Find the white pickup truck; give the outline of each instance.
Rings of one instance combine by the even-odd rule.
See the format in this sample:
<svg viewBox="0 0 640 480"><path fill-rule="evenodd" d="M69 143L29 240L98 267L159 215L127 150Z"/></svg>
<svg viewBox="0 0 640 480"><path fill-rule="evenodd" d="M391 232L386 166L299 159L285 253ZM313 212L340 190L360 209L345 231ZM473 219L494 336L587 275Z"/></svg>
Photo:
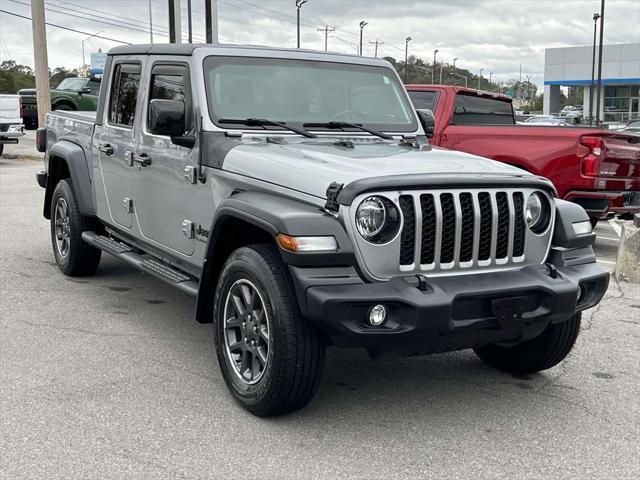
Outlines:
<svg viewBox="0 0 640 480"><path fill-rule="evenodd" d="M22 115L21 100L19 95L8 95L4 94L0 96L0 155L2 155L4 148L4 144L17 144L20 137L24 136L24 127L22 119Z"/></svg>

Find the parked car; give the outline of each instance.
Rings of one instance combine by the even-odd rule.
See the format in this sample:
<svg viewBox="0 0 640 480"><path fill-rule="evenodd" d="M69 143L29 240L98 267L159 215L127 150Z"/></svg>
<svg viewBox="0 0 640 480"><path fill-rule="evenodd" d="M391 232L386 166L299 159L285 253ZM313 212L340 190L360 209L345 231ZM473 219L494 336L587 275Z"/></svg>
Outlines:
<svg viewBox="0 0 640 480"><path fill-rule="evenodd" d="M38 130L38 148L45 151L46 170L36 176L45 191L44 216L50 220L53 253L60 270L69 276L95 274L104 251L196 297L196 319L214 325L214 340L222 375L234 398L256 415L274 415L300 409L312 399L320 381L326 344L365 348L375 359L470 348L493 367L520 374L551 368L569 353L579 332L581 310L597 305L606 290L610 275L595 263L592 246L595 237L583 208L556 198L550 181L499 162L425 145L423 130L398 75L388 61L366 57L250 47L159 44L117 47L109 52L97 113L56 111L48 115L46 130Z"/></svg>
<svg viewBox="0 0 640 480"><path fill-rule="evenodd" d="M0 155L3 154L5 144L17 144L19 140L24 134L24 126L22 120L21 104L20 97L16 95L0 94Z"/></svg>
<svg viewBox="0 0 640 480"><path fill-rule="evenodd" d="M598 219L618 215L628 217L640 211L640 143L637 136L624 132L614 132L598 128L584 127L563 128L530 122L516 125L510 97L452 86L432 85L406 85L416 109L430 109L436 115L430 142L435 145L495 159L529 172L549 178L556 188L559 198L577 203L585 208L594 224Z"/></svg>
<svg viewBox="0 0 640 480"><path fill-rule="evenodd" d="M537 115L528 118L522 123L527 124L536 125L551 126L570 126L572 125L562 118L545 115Z"/></svg>
<svg viewBox="0 0 640 480"><path fill-rule="evenodd" d="M628 123L623 127L618 130L620 131L634 133L640 133L640 120L636 120Z"/></svg>
<svg viewBox="0 0 640 480"><path fill-rule="evenodd" d="M56 88L51 90L51 98L52 110L81 111L95 111L97 108L97 100L101 82L101 78L89 77L70 77L63 80ZM17 93L22 97L25 113L25 124L27 128L32 129L37 128L38 120L38 116L36 94L36 89L22 89Z"/></svg>
<svg viewBox="0 0 640 480"><path fill-rule="evenodd" d="M570 119L571 123L581 123L583 116L583 105L567 105L560 111L559 116L564 117Z"/></svg>

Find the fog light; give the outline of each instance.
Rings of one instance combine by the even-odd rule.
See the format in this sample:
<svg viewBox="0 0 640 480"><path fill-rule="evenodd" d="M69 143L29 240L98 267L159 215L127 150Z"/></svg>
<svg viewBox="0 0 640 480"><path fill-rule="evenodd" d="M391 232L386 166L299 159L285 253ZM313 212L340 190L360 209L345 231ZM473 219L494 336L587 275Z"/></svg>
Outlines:
<svg viewBox="0 0 640 480"><path fill-rule="evenodd" d="M386 319L387 314L386 309L383 305L376 305L370 309L369 314L369 323L373 326L378 326L382 324Z"/></svg>

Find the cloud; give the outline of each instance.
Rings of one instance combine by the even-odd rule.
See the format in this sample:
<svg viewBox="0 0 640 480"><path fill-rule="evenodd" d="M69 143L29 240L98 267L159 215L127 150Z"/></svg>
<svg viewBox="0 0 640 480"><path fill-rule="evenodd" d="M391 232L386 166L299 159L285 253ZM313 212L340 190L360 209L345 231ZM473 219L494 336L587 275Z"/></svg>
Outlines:
<svg viewBox="0 0 640 480"><path fill-rule="evenodd" d="M329 50L353 54L359 42L359 21L367 20L363 38L364 55L374 55L371 41L380 40L379 55L404 58L405 36L411 35L410 54L430 60L436 47L439 61L450 62L458 56L457 65L477 72L481 68L502 80L517 78L521 63L523 75L531 75L535 83L542 84L545 48L563 46L591 45L593 29L592 14L600 9L599 0L477 0L310 0L301 9L301 39L303 48L324 49L324 34L316 29L327 24L336 28L329 38ZM47 21L91 33L102 31L101 35L133 43L149 42L149 25L148 0L46 0ZM296 45L296 11L294 0L218 0L220 38L225 43L245 43L292 48ZM605 43L621 43L640 42L640 2L636 0L608 0L606 6ZM12 58L21 63L33 65L33 56L30 21L0 13L0 52L3 59ZM47 28L50 66L79 67L82 62L82 40L88 36L51 27ZM155 41L167 42L167 0L152 0ZM204 41L204 0L192 0L195 41ZM0 9L30 17L29 0L0 0ZM85 41L87 52L108 49L118 43L95 38ZM186 39L186 0L182 0L183 35Z"/></svg>

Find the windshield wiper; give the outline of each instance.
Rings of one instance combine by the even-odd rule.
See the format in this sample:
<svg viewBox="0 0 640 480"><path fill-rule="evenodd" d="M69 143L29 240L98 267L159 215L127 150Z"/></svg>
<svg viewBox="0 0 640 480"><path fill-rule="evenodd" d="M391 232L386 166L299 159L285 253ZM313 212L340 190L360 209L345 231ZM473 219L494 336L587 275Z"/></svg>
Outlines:
<svg viewBox="0 0 640 480"><path fill-rule="evenodd" d="M303 124L303 127L316 128L340 129L349 128L353 128L361 130L379 137L388 140L393 140L393 136L387 134L370 128L362 125L348 122L340 121L332 121L324 123L307 123Z"/></svg>
<svg viewBox="0 0 640 480"><path fill-rule="evenodd" d="M248 118L246 119L223 119L217 120L221 123L236 124L250 126L278 126L308 138L316 138L318 136L301 128L294 127L282 122L275 121L267 119L253 118Z"/></svg>

